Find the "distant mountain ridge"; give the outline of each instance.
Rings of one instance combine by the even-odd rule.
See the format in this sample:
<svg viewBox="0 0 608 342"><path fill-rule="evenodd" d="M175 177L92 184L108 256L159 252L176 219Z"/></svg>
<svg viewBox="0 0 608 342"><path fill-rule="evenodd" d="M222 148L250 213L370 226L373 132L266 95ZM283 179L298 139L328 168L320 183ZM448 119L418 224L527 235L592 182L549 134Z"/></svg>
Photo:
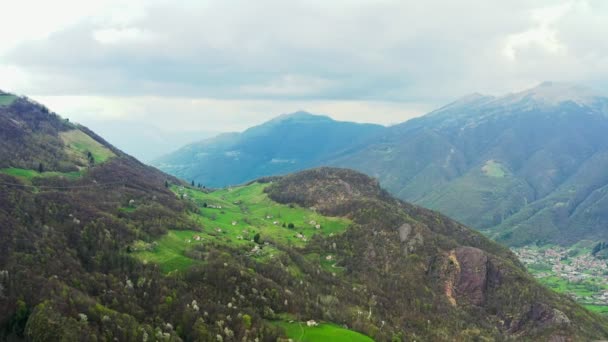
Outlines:
<svg viewBox="0 0 608 342"><path fill-rule="evenodd" d="M440 211L476 228L489 231L499 241L516 245L536 242L573 243L583 238L596 239L608 239L608 231L602 211L608 211L608 203L603 203L598 193L608 181L600 170L605 169L608 140L604 133L608 127L608 99L594 94L587 89L556 83L546 82L535 88L501 97L469 96L421 117L390 128L382 138L355 152L344 155L333 161L333 165L352 167L379 178L382 184L399 197Z"/></svg>
<svg viewBox="0 0 608 342"><path fill-rule="evenodd" d="M156 160L152 164L169 173L213 187L238 184L263 176L281 174L322 164L331 158L383 131L385 127L378 125L335 121L328 117L300 111L279 116L261 125L253 127L241 133L228 133L193 144L188 145L175 152Z"/></svg>
<svg viewBox="0 0 608 342"><path fill-rule="evenodd" d="M563 83L545 82L534 88L499 97L476 94L466 96L426 115L394 126L374 129L370 134L362 134L349 144L341 144L330 153L318 153L315 146L299 141L300 155L305 159L306 153L316 154L303 164L308 166L328 165L353 168L378 178L383 186L400 198L437 210L476 228L487 232L497 240L513 245L548 242L570 244L582 239L608 239L608 200L603 197L608 181L603 172L608 166L608 98L600 96L588 89ZM249 160L237 179L226 180L217 175L225 174L227 169L222 167L231 156L220 156L233 148L217 149L219 143L210 140L207 144L189 145L187 153L170 155L155 165L168 172L189 179L220 186L248 180L264 175L281 174L281 168L267 167L273 163ZM297 132L301 127L297 124L279 128L280 118L252 129L258 135L247 135L246 144L255 145L267 138L265 134L275 135L274 128ZM260 145L254 153L262 155L280 150L285 144ZM193 161L180 169L164 162L189 159ZM225 136L223 142L232 147L237 136ZM305 167L293 162L287 171ZM206 154L197 165L197 154ZM278 160L289 162L290 158L282 157Z"/></svg>

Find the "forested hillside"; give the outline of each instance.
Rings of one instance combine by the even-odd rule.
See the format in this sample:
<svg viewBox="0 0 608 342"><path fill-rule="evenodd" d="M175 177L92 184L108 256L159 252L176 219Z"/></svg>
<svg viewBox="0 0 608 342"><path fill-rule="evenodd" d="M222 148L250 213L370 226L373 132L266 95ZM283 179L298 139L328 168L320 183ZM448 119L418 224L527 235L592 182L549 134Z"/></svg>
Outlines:
<svg viewBox="0 0 608 342"><path fill-rule="evenodd" d="M116 149L84 127L72 124L37 104L19 97L0 105L2 167L0 177L0 339L44 341L50 340L131 341L149 340L268 341L294 336L294 324L305 325L309 334L347 334L362 341L415 340L587 340L608 338L608 321L535 282L509 250L438 213L393 199L373 178L350 170L321 168L282 177L264 178L246 185L212 191L188 184L143 164Z"/></svg>

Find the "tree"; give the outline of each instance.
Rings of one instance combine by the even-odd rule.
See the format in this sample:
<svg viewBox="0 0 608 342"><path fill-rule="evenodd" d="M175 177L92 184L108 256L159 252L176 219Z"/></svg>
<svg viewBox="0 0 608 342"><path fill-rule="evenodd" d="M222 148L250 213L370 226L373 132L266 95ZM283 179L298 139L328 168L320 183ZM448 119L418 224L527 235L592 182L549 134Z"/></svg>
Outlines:
<svg viewBox="0 0 608 342"><path fill-rule="evenodd" d="M251 322L252 320L251 316L247 314L244 314L242 317L244 325L245 325L246 329L250 329L252 324Z"/></svg>
<svg viewBox="0 0 608 342"><path fill-rule="evenodd" d="M600 251L605 248L606 248L606 244L603 242L598 242L593 248L591 254L594 255L595 255Z"/></svg>
<svg viewBox="0 0 608 342"><path fill-rule="evenodd" d="M38 171L39 173L43 173L44 171L44 165L41 163L39 163L38 167Z"/></svg>
<svg viewBox="0 0 608 342"><path fill-rule="evenodd" d="M87 158L90 166L94 165L95 161L93 154L89 151L87 151Z"/></svg>
<svg viewBox="0 0 608 342"><path fill-rule="evenodd" d="M165 180L165 184L164 182L165 186L165 188L169 188L169 184L167 180Z"/></svg>
<svg viewBox="0 0 608 342"><path fill-rule="evenodd" d="M191 182L191 186L194 187L195 185L195 183L193 179Z"/></svg>
<svg viewBox="0 0 608 342"><path fill-rule="evenodd" d="M288 226L288 228L293 229L295 228L295 225L293 223L289 223Z"/></svg>
<svg viewBox="0 0 608 342"><path fill-rule="evenodd" d="M260 234L258 233L257 232L254 236L254 242L259 244L260 242Z"/></svg>

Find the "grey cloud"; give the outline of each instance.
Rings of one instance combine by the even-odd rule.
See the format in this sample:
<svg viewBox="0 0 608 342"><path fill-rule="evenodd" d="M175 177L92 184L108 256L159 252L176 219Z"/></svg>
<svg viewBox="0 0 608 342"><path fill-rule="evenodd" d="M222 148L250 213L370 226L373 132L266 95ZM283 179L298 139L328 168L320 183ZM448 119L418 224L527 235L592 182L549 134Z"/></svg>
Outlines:
<svg viewBox="0 0 608 342"><path fill-rule="evenodd" d="M227 99L349 100L412 101L440 104L457 96L474 91L500 92L533 84L546 79L591 83L602 88L608 72L605 22L608 10L601 1L571 1L572 9L552 26L566 51L558 53L547 52L540 45L532 43L517 49L516 60L508 61L503 52L505 41L511 35L533 29L536 24L529 11L557 4L553 1L438 1L330 2L295 1L217 1L176 6L173 2L156 4L145 9L144 15L127 24L113 25L103 20L84 20L78 25L53 34L46 40L24 43L3 57L2 62L16 65L33 75L32 91L38 94L53 95L71 94L185 96ZM104 42L94 39L101 30L109 41L124 33L125 41Z"/></svg>

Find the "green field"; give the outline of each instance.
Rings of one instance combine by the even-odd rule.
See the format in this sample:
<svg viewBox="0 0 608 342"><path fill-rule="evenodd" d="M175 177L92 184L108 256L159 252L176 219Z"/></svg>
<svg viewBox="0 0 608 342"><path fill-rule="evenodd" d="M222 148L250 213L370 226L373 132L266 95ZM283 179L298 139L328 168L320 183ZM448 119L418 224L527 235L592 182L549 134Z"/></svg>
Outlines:
<svg viewBox="0 0 608 342"><path fill-rule="evenodd" d="M591 296L595 294L599 291L606 288L606 285L602 285L598 280L592 279L588 279L583 281L577 282L569 282L568 280L561 278L557 276L548 276L550 277L539 278L538 280L543 284L560 293L569 293L574 294L580 297L586 297Z"/></svg>
<svg viewBox="0 0 608 342"><path fill-rule="evenodd" d="M17 98L16 96L7 94L4 94L0 95L0 106L6 106L12 104Z"/></svg>
<svg viewBox="0 0 608 342"><path fill-rule="evenodd" d="M326 217L306 208L279 204L269 199L263 190L268 184L254 183L250 185L220 190L208 193L201 190L173 186L172 190L185 200L193 202L200 210L190 217L203 228L201 232L189 231L173 231L156 242L157 246L147 251L134 254L144 261L158 263L165 272L185 269L196 261L186 256L186 252L192 249L197 244L205 244L209 243L225 245L244 250L253 258L261 262L270 261L280 253L276 245L303 247L315 235L328 236L344 232L350 224L349 220L342 218ZM316 255L323 268L333 272L340 272L339 268L331 268L335 261L330 262ZM192 237L199 234L201 241L196 241ZM253 241L259 233L258 242ZM298 270L293 270L295 275Z"/></svg>
<svg viewBox="0 0 608 342"><path fill-rule="evenodd" d="M87 152L91 153L96 163L102 163L115 155L112 151L93 139L88 135L80 130L77 129L59 133L66 147L68 154L77 159L86 161Z"/></svg>
<svg viewBox="0 0 608 342"><path fill-rule="evenodd" d="M504 178L507 172L504 168L500 163L493 160L488 160L482 168L482 170L485 175L489 177L498 178Z"/></svg>
<svg viewBox="0 0 608 342"><path fill-rule="evenodd" d="M593 312L598 313L604 315L608 315L608 305L599 305L587 304L582 306L586 307L585 308Z"/></svg>
<svg viewBox="0 0 608 342"><path fill-rule="evenodd" d="M172 271L184 269L193 264L194 260L186 256L185 253L196 246L201 245L204 241L195 241L192 236L200 235L200 232L194 231L178 231L172 230L160 239L155 241L156 245L146 244L140 241L135 243L134 247L137 257L146 263L149 262L159 264L162 270L167 273ZM143 249L143 251L136 251Z"/></svg>
<svg viewBox="0 0 608 342"><path fill-rule="evenodd" d="M28 181L38 177L64 177L68 179L73 180L78 178L82 176L82 171L66 172L67 173L59 172L44 172L40 173L36 170L29 169L13 168L6 168L4 169L0 169L0 173L3 173L9 175Z"/></svg>
<svg viewBox="0 0 608 342"><path fill-rule="evenodd" d="M323 341L342 342L365 342L374 341L370 337L351 330L346 329L333 324L326 323L320 324L315 327L308 327L305 322L296 322L292 323L284 322L275 322L276 325L281 327L285 330L287 337L296 342L319 342Z"/></svg>

